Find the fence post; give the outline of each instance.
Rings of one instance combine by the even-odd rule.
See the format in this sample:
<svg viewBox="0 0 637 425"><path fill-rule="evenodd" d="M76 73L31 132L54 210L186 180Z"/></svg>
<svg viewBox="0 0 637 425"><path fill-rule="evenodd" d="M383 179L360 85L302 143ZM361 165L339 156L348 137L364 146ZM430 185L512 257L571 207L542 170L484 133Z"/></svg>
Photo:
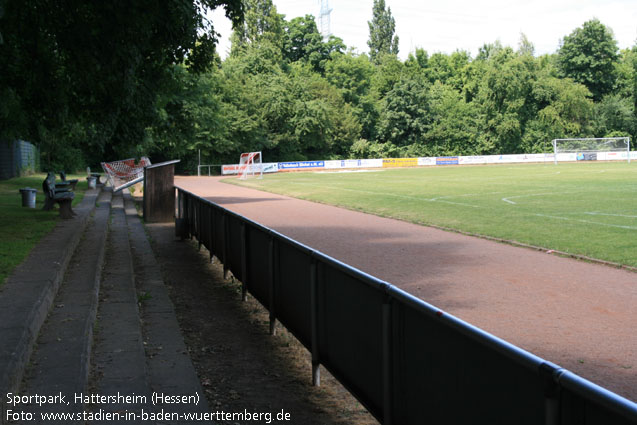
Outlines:
<svg viewBox="0 0 637 425"><path fill-rule="evenodd" d="M202 202L198 201L197 206L197 232L198 248L199 252L201 250L202 242L202 231L201 233L203 217L202 216L202 210L203 206Z"/></svg>
<svg viewBox="0 0 637 425"><path fill-rule="evenodd" d="M214 252L214 224L215 208L211 206L209 208L209 226L208 230L209 236L208 234L209 240L209 250L210 260L211 264L213 262Z"/></svg>
<svg viewBox="0 0 637 425"><path fill-rule="evenodd" d="M175 226L175 235L179 237L183 240L184 225L184 221L182 215L182 208L181 204L182 200L182 193L180 188L176 188L176 203Z"/></svg>
<svg viewBox="0 0 637 425"><path fill-rule="evenodd" d="M186 199L186 214L188 218L187 222L188 224L188 239L192 240L192 228L195 224L195 221L192 216L193 214L193 209L192 205L193 201L192 199L192 195Z"/></svg>
<svg viewBox="0 0 637 425"><path fill-rule="evenodd" d="M242 294L242 301L247 301L247 279L248 281L247 272L247 235L245 222L241 220L241 268Z"/></svg>
<svg viewBox="0 0 637 425"><path fill-rule="evenodd" d="M275 255L274 239L271 235L269 239L268 250L268 260L269 268L268 272L269 276L269 305L270 335L276 335L276 325L275 302L275 293L276 261L277 259Z"/></svg>
<svg viewBox="0 0 637 425"><path fill-rule="evenodd" d="M182 218L181 211L182 210L181 205L182 196L181 189L177 188L177 218Z"/></svg>
<svg viewBox="0 0 637 425"><path fill-rule="evenodd" d="M190 195L186 195L184 198L183 207L183 214L186 221L185 224L185 228L186 230L183 239L190 239L191 224L190 209L189 207L190 203Z"/></svg>
<svg viewBox="0 0 637 425"><path fill-rule="evenodd" d="M392 339L391 335L392 325L392 310L391 299L388 295L382 306L382 345L383 401L383 425L391 425L392 419L392 398L391 398L393 386L392 360L391 355Z"/></svg>
<svg viewBox="0 0 637 425"><path fill-rule="evenodd" d="M222 214L223 240L222 250L223 260L223 278L227 280L228 270L228 258L227 253L228 237L228 233L227 214L223 213Z"/></svg>
<svg viewBox="0 0 637 425"><path fill-rule="evenodd" d="M319 357L318 334L318 294L317 271L316 259L312 258L310 268L310 296L311 330L311 345L312 367L312 386L320 386L320 366Z"/></svg>
<svg viewBox="0 0 637 425"><path fill-rule="evenodd" d="M558 367L548 362L544 362L539 367L539 371L542 382L543 390L545 398L545 425L559 425L560 421L560 408L559 385L555 382L554 377L555 372L560 370Z"/></svg>

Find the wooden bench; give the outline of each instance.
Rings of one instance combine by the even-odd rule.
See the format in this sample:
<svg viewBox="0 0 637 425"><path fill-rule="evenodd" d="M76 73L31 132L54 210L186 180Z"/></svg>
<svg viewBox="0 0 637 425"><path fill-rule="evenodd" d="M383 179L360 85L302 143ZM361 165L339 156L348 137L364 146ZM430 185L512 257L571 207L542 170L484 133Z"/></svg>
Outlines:
<svg viewBox="0 0 637 425"><path fill-rule="evenodd" d="M43 209L47 211L53 209L57 202L60 206L60 216L65 219L73 218L75 214L72 209L71 205L75 195L71 188L70 182L63 182L56 184L55 179L55 173L49 172L43 183L43 191L45 195L45 201Z"/></svg>
<svg viewBox="0 0 637 425"><path fill-rule="evenodd" d="M60 173L60 177L62 181L63 182L67 182L71 185L71 189L74 190L78 181L78 179L73 179L67 180L65 171L61 171ZM59 182L58 184L55 185L59 185Z"/></svg>

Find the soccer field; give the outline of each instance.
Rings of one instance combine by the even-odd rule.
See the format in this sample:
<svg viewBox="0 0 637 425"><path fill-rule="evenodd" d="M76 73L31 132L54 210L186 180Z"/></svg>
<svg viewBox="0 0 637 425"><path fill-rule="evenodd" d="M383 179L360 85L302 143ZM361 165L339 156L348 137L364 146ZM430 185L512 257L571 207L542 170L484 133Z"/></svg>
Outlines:
<svg viewBox="0 0 637 425"><path fill-rule="evenodd" d="M266 175L262 180L239 181L235 178L227 181L259 189L426 225L433 225L480 235L484 235L637 267L637 163L577 163L556 165L464 166L417 168L347 172L284 173Z"/></svg>

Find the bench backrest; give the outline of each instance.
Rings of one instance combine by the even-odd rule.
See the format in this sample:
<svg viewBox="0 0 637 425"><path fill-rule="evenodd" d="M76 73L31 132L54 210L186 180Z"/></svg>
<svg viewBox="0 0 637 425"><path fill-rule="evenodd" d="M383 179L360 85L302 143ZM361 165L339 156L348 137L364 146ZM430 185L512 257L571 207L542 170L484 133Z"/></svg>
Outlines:
<svg viewBox="0 0 637 425"><path fill-rule="evenodd" d="M43 185L42 185L44 194L52 198L56 197L55 196L55 173L51 172L48 172L46 179L43 181Z"/></svg>

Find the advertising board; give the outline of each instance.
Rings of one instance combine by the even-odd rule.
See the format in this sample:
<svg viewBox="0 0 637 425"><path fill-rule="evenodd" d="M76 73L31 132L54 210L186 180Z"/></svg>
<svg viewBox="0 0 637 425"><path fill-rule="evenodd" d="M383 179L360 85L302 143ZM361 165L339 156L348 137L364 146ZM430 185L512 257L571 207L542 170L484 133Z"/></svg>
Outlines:
<svg viewBox="0 0 637 425"><path fill-rule="evenodd" d="M240 166L239 164L230 164L221 166L222 175L233 175L238 174ZM278 163L262 163L262 169L263 173L275 173L279 171L278 167ZM250 172L254 171L257 172L257 165L250 165Z"/></svg>
<svg viewBox="0 0 637 425"><path fill-rule="evenodd" d="M325 167L325 161L294 161L292 162L284 162L278 163L278 169L281 170L308 169L323 168Z"/></svg>
<svg viewBox="0 0 637 425"><path fill-rule="evenodd" d="M459 163L459 157L455 156L447 156L443 157L437 157L436 160L436 165L458 165Z"/></svg>
<svg viewBox="0 0 637 425"><path fill-rule="evenodd" d="M383 168L407 167L414 167L418 166L418 158L382 158L382 164Z"/></svg>
<svg viewBox="0 0 637 425"><path fill-rule="evenodd" d="M427 166L436 165L436 158L434 157L419 157L417 163L420 166Z"/></svg>

